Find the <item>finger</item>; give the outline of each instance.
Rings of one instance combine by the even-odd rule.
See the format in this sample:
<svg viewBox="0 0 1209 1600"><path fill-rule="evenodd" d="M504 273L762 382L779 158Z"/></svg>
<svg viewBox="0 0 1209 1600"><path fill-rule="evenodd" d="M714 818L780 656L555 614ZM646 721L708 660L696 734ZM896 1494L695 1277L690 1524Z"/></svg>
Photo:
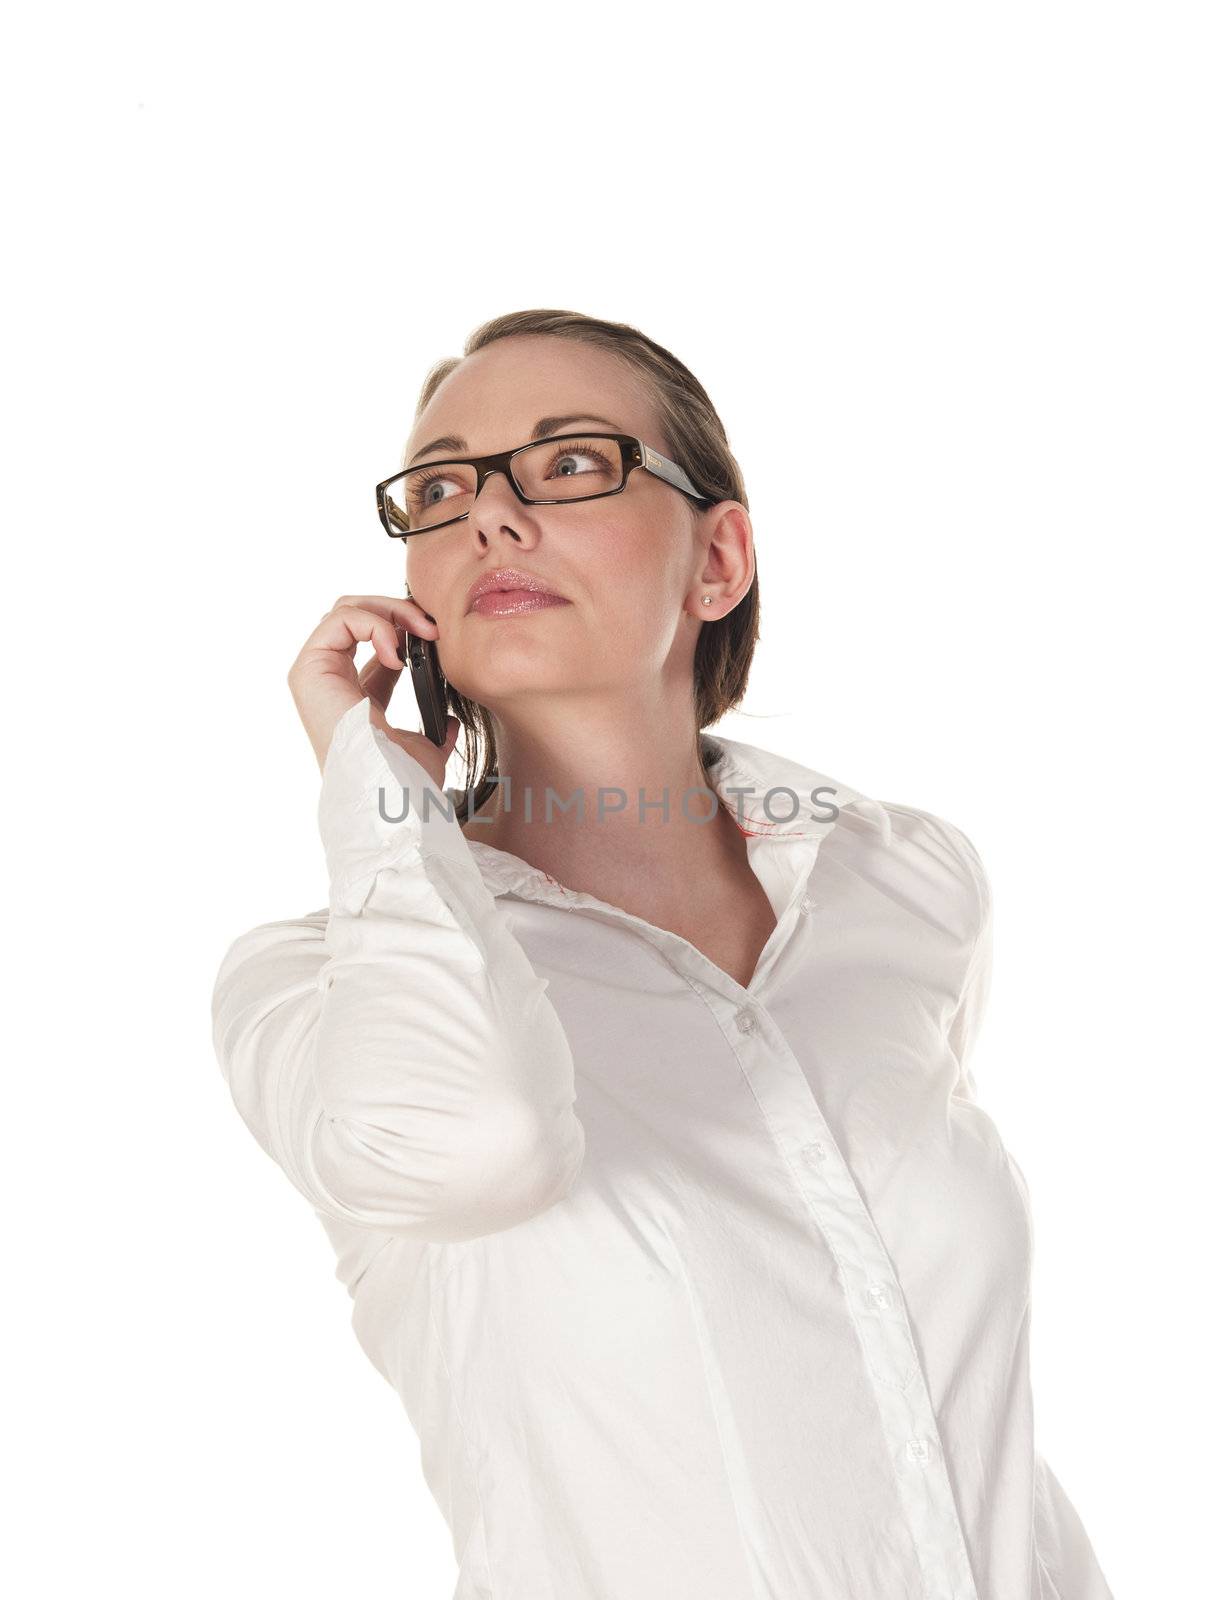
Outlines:
<svg viewBox="0 0 1209 1600"><path fill-rule="evenodd" d="M341 606L350 606L358 609L371 610L391 621L426 637L435 637L439 631L436 624L414 599L377 595L341 596L333 607L333 611Z"/></svg>
<svg viewBox="0 0 1209 1600"><path fill-rule="evenodd" d="M452 714L448 714L446 721L446 734L444 742L440 747L433 746L422 732L394 728L388 725L384 730L391 739L414 756L421 751L426 757L435 749L439 748L444 755L446 763L453 753L462 728L460 722Z"/></svg>
<svg viewBox="0 0 1209 1600"><path fill-rule="evenodd" d="M376 611L342 604L326 615L314 631L308 643L308 648L338 650L354 659L358 643L370 642L378 659L397 671L403 668L397 627Z"/></svg>
<svg viewBox="0 0 1209 1600"><path fill-rule="evenodd" d="M375 652L367 661L357 675L364 692L385 712L400 678L403 667L397 668L383 662ZM400 655L403 649L400 641Z"/></svg>

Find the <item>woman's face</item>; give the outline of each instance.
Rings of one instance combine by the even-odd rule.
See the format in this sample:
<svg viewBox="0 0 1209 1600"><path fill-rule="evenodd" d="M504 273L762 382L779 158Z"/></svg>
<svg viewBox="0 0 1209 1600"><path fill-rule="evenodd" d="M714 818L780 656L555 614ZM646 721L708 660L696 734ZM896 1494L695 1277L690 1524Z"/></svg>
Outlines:
<svg viewBox="0 0 1209 1600"><path fill-rule="evenodd" d="M722 614L741 599L751 580L749 523L737 501L700 511L688 498L645 471L634 470L623 493L596 500L558 505L525 505L502 472L489 475L467 519L406 542L407 579L413 598L437 619L441 667L454 688L503 716L531 712L551 696L626 700L634 709L667 707L669 694L691 686L693 653L702 617ZM429 441L449 434L467 443L435 452L431 458L493 453L529 442L538 421L551 416L569 419L556 429L630 433L662 452L670 453L641 382L610 352L552 336L506 337L471 355L441 384L409 435L404 462L408 466ZM501 615L471 609L468 591L477 579L499 567L514 567L545 581L568 603ZM717 584L714 606L700 610L701 578ZM609 420L583 422L584 413Z"/></svg>

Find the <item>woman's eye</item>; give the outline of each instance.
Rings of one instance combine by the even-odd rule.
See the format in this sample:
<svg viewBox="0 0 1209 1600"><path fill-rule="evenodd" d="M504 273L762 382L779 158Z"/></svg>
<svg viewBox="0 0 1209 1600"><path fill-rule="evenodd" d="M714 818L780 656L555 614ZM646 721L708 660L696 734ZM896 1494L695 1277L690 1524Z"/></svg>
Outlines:
<svg viewBox="0 0 1209 1600"><path fill-rule="evenodd" d="M435 478L429 480L420 487L421 499L424 504L437 503L428 499L428 491L434 487L443 484L448 484L452 480L440 478Z"/></svg>
<svg viewBox="0 0 1209 1600"><path fill-rule="evenodd" d="M562 470L565 463L569 462L578 457L599 464L601 459L594 450L581 449L579 450L563 452L555 461L555 475L584 475L576 471L569 473Z"/></svg>

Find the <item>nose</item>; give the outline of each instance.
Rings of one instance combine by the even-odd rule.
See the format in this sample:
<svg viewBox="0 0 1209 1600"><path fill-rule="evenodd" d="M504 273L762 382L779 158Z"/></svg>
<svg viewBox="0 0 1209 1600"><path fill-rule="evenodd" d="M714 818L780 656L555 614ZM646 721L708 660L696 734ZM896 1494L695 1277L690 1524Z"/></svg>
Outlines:
<svg viewBox="0 0 1209 1600"><path fill-rule="evenodd" d="M521 538L524 533L533 534L534 524L528 515L529 509L518 497L508 474L503 468L489 468L472 506L469 520L476 534L488 539L498 532L503 532L513 539ZM492 486L491 479L497 476L502 480L502 486Z"/></svg>

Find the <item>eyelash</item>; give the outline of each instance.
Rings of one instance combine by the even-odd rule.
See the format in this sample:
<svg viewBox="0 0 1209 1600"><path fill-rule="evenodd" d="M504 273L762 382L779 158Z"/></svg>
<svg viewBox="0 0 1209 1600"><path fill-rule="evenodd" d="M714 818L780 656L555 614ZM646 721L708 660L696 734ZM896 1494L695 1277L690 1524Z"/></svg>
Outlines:
<svg viewBox="0 0 1209 1600"><path fill-rule="evenodd" d="M571 442L554 457L555 464L565 456L570 455L586 455L603 464L607 464L608 460L604 453L592 446L585 443L578 446Z"/></svg>

